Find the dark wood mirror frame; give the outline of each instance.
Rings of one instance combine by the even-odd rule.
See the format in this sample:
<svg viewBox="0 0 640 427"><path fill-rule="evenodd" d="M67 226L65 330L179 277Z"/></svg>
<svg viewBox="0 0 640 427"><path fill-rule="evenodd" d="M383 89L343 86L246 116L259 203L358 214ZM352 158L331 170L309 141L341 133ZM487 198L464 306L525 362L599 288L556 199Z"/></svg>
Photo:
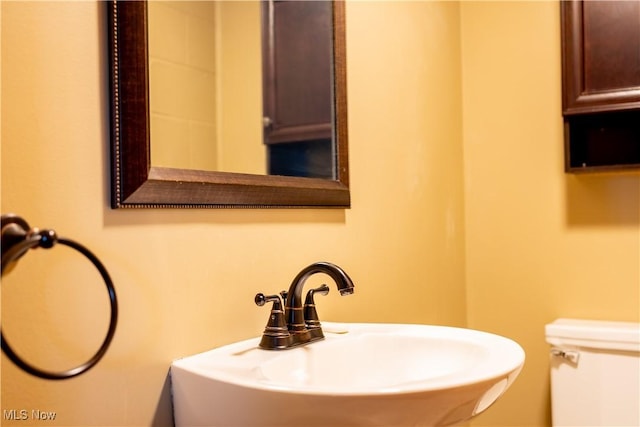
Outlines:
<svg viewBox="0 0 640 427"><path fill-rule="evenodd" d="M350 202L348 171L344 1L333 1L334 91L334 136L336 144L336 180L265 175L258 175L155 167L151 165L150 142L147 34L147 1L112 1L108 2L111 112L111 208L349 208Z"/></svg>

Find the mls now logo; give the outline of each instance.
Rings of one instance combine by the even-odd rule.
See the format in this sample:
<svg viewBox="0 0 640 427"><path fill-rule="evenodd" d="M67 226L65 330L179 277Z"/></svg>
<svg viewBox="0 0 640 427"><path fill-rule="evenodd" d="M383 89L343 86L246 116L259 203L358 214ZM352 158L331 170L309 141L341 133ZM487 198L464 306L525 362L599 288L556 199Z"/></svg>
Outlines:
<svg viewBox="0 0 640 427"><path fill-rule="evenodd" d="M29 411L25 409L10 409L6 410L3 410L3 416L4 420L11 421L23 421L31 419L33 420L48 421L55 420L56 416L56 412L49 411L33 410Z"/></svg>

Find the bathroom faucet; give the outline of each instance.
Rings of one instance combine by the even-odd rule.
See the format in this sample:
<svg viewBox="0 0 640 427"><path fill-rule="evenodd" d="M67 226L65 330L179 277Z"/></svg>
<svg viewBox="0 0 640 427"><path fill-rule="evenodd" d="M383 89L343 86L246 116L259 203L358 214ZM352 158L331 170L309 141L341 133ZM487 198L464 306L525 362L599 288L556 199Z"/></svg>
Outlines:
<svg viewBox="0 0 640 427"><path fill-rule="evenodd" d="M280 296L276 295L268 296L261 294L256 295L255 302L260 306L268 302L273 302L273 308L270 315L270 319L264 332L260 347L266 349L286 349L325 338L315 310L315 304L313 298L314 294L326 295L330 289L325 285L308 291L304 305L302 301L302 290L307 279L312 275L318 273L324 273L328 275L334 280L341 295L351 295L354 291L354 284L347 274L339 267L327 262L318 262L308 266L298 273L292 282L287 292L281 292L282 297L286 300L284 313L281 307Z"/></svg>

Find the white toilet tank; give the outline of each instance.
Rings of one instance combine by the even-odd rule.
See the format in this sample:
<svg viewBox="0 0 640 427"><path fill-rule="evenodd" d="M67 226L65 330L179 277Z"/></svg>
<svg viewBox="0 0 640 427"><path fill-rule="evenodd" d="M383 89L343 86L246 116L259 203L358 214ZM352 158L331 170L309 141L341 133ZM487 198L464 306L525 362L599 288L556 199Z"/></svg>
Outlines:
<svg viewBox="0 0 640 427"><path fill-rule="evenodd" d="M640 426L640 323L566 319L559 319L546 325L546 338L551 347L551 401L553 426Z"/></svg>

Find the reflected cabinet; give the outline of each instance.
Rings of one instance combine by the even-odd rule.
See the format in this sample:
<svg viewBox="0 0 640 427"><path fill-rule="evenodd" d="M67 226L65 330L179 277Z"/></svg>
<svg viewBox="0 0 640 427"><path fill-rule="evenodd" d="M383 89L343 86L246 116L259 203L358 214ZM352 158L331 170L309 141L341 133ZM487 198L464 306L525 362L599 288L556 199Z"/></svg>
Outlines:
<svg viewBox="0 0 640 427"><path fill-rule="evenodd" d="M331 25L332 4L325 1L305 1L272 0L261 2L262 11L263 109L264 141L267 148L269 175L299 176L330 179L335 175L334 158L332 116L333 112L332 81L332 30Z"/></svg>

